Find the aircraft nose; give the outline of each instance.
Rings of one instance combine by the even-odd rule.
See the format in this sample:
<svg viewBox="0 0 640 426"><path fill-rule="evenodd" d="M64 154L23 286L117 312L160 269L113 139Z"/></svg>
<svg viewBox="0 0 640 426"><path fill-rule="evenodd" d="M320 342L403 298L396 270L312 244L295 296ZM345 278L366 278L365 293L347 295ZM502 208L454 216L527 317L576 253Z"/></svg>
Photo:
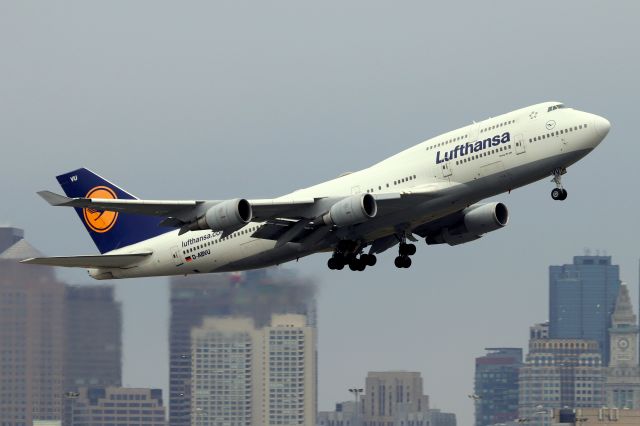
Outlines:
<svg viewBox="0 0 640 426"><path fill-rule="evenodd" d="M609 131L611 126L609 121L606 118L599 116L596 115L594 119L594 126L596 133L600 139L601 140L605 138Z"/></svg>

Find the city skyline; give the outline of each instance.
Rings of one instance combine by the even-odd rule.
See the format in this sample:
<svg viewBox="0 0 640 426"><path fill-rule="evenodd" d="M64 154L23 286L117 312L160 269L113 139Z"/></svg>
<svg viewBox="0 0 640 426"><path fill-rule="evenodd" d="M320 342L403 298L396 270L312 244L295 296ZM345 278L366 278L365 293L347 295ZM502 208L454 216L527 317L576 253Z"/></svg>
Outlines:
<svg viewBox="0 0 640 426"><path fill-rule="evenodd" d="M358 274L328 271L322 254L290 265L291 269L318 281L319 365L319 409L333 409L334 402L350 398L347 389L360 384L368 371L403 369L422 372L432 405L457 414L460 425L472 424L474 360L487 347L526 347L528 327L547 318L548 265L568 263L586 247L607 249L621 269L621 280L630 284L631 300L637 301L638 250L634 235L640 234L637 218L640 145L635 143L640 66L636 53L640 30L634 21L640 13L639 2L568 2L433 4L412 1L401 4L373 1L259 4L223 3L176 4L145 0L133 3L82 3L69 7L54 3L4 2L0 19L0 137L2 148L0 175L0 221L26 229L29 241L46 255L96 254L73 212L48 207L34 192L53 187L58 173L84 166L120 182L138 196L153 199L214 199L271 197L372 164L404 148L451 129L538 101L551 100L608 117L613 127L605 142L562 178L570 197L560 204L548 198L552 183L544 181L494 198L510 208L510 224L504 229L458 247L428 247L420 240L411 270L393 269L393 252L379 257L377 268ZM169 288L166 280L137 280L116 283L116 297L123 302L123 385L168 388L167 365L168 356ZM60 271L58 277L68 283L88 283L85 272Z"/></svg>
<svg viewBox="0 0 640 426"><path fill-rule="evenodd" d="M189 280L174 279L175 293L173 297L177 300L195 298L204 310L199 315L204 315L205 326L209 320L214 325L217 317L222 318L223 324L226 319L241 318L245 315L252 315L261 324L268 324L268 319L269 312L305 312L311 316L303 318L315 326L317 322L314 298L314 284L282 269L277 270L261 270L240 274L224 274L212 276L203 276L200 282L189 282ZM638 340L633 333L637 333L637 317L634 312L627 284L619 286L617 278L619 272L618 265L612 263L611 256L589 256L585 252L585 256L574 256L574 263L562 267L550 266L549 285L549 306L558 305L559 301L553 299L566 297L566 292L558 292L556 288L558 284L558 277L570 283L572 293L576 291L575 282L582 282L586 289L610 282L616 285L617 293L607 296L615 298L613 307L607 315L611 318L608 322L613 334L606 338L615 343L611 345L617 349L614 360L622 359L635 375L640 369L637 365L637 355L629 358L633 365L629 364L620 354L625 354L626 347L621 349L620 340L630 341L636 354L635 348ZM93 320L90 315L91 311L95 312L99 309L107 309L106 313L113 309L107 304L114 303L112 287L101 285L70 286L65 284L65 301L71 309L67 314L67 323L72 336L76 334L81 336L83 332L75 326L76 320L80 320L87 324ZM557 344L563 347L583 347L592 353L598 353L598 357L604 357L606 348L602 348L597 341L569 339L559 340L549 332L551 325L550 321L530 327L529 335L533 339L538 339L538 343L530 343L530 351L542 351L542 359L550 353L549 349ZM593 396L593 400L578 396L578 402L571 402L564 400L560 403L550 403L549 407L558 408L564 405L571 404L577 407L588 407L594 404L588 401L599 401L609 398L617 401L633 398L633 394L616 390L606 391L604 387L607 363L602 360L593 365L602 376L597 385L591 385L589 381L572 384L569 392L573 392L573 386L598 387L598 393ZM38 251L25 239L23 230L7 228L0 228L0 257L5 263L13 261L25 253L34 253ZM523 369L524 379L523 385L526 390L538 379L534 370L539 361L530 361L527 354L527 368ZM520 401L521 409L520 414L522 418L528 418L535 417L535 404L526 401L540 400L540 396L533 396ZM489 362L493 356L497 361L503 356L513 357L517 348L488 348L487 351L495 351L486 357ZM257 290L256 285L266 288L273 285L280 286L284 285L283 289L295 290L289 294L276 292L272 290ZM598 323L582 326L587 335L598 329ZM616 270L612 279L608 273L593 274L599 268L604 268ZM588 271L584 273L577 273L571 269L576 265L588 265ZM252 291L256 295L261 293L268 298L251 300L246 298ZM611 369L612 373L624 376L628 373L618 373L619 368L613 363ZM558 381L558 392L566 393L564 382ZM44 268L43 273L54 280L51 270ZM104 333L106 324L100 325L99 320L96 324ZM79 303L83 301L90 303L98 303L93 307ZM121 302L116 301L114 306L119 313ZM80 366L84 361L81 356L75 355ZM640 390L640 375L636 380L636 387ZM15 264L13 269L20 273L20 265ZM558 358L557 363L566 364L564 358ZM561 310L572 315L575 309ZM577 366L580 358L573 361L567 361ZM72 376L65 376L66 381L76 373L72 372ZM411 409L407 409L407 415L411 415ZM81 345L77 348L82 348L82 342L74 342ZM593 364L584 364L583 369ZM568 355L559 352L560 357ZM591 355L586 351L588 361ZM119 378L119 374L115 380L117 385ZM556 311L550 310L550 316ZM208 297L210 304L205 303ZM363 398L368 397L365 391ZM184 306L192 310L188 304ZM193 327L192 333L198 329ZM106 331L112 335L114 331ZM363 399L363 407L367 400ZM503 416L503 421L509 420ZM487 365L496 363L488 362ZM569 267L569 270L561 269ZM85 374L91 374L89 370ZM421 417L409 417L416 419ZM521 387L521 398L523 397ZM84 314L85 319L81 320ZM246 286L246 290L241 289Z"/></svg>

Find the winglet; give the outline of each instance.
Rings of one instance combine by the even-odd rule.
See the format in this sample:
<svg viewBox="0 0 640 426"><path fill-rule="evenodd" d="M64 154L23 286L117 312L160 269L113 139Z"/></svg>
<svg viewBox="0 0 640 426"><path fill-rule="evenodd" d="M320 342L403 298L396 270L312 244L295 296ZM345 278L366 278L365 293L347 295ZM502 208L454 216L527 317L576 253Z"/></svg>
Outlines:
<svg viewBox="0 0 640 426"><path fill-rule="evenodd" d="M40 196L52 206L62 206L66 205L72 201L73 199L54 193L50 191L44 190L36 193Z"/></svg>

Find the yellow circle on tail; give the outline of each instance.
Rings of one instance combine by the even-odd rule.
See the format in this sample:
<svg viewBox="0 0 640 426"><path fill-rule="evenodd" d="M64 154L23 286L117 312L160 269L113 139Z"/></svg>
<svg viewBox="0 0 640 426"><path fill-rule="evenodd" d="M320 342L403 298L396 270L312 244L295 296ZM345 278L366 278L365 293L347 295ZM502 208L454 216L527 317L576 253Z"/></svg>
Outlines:
<svg viewBox="0 0 640 426"><path fill-rule="evenodd" d="M85 222L90 229L98 233L104 233L109 231L114 226L118 216L118 212L108 211L101 211L89 208L83 208L83 215ZM87 194L85 198L108 199L117 199L115 192L110 188L103 186L93 187Z"/></svg>

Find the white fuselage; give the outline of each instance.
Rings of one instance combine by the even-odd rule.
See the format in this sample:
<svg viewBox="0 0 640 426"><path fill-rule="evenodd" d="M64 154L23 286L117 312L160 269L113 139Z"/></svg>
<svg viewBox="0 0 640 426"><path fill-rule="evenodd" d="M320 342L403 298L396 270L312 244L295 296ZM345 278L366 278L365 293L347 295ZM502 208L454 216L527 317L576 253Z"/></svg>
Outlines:
<svg viewBox="0 0 640 426"><path fill-rule="evenodd" d="M554 109L558 102L548 102L517 110L454 130L420 143L365 169L288 194L281 198L309 198L338 197L361 193L382 194L411 192L412 188L433 184L452 183L452 189L449 195L420 203L392 213L382 213L358 226L335 230L339 237L349 238L355 235L359 241L369 242L395 233L399 225L408 230L458 211L485 198L508 191L550 176L554 169L567 167L582 158L600 143L609 129L609 124L603 117L565 107ZM218 231L191 231L179 236L176 230L106 254L119 254L152 251L152 255L127 269L90 269L93 278L119 278L231 271L258 268L279 264L317 252L332 250L332 245L308 247L295 243L288 243L278 247L275 240L255 238L251 236L263 224L253 222L223 239Z"/></svg>

